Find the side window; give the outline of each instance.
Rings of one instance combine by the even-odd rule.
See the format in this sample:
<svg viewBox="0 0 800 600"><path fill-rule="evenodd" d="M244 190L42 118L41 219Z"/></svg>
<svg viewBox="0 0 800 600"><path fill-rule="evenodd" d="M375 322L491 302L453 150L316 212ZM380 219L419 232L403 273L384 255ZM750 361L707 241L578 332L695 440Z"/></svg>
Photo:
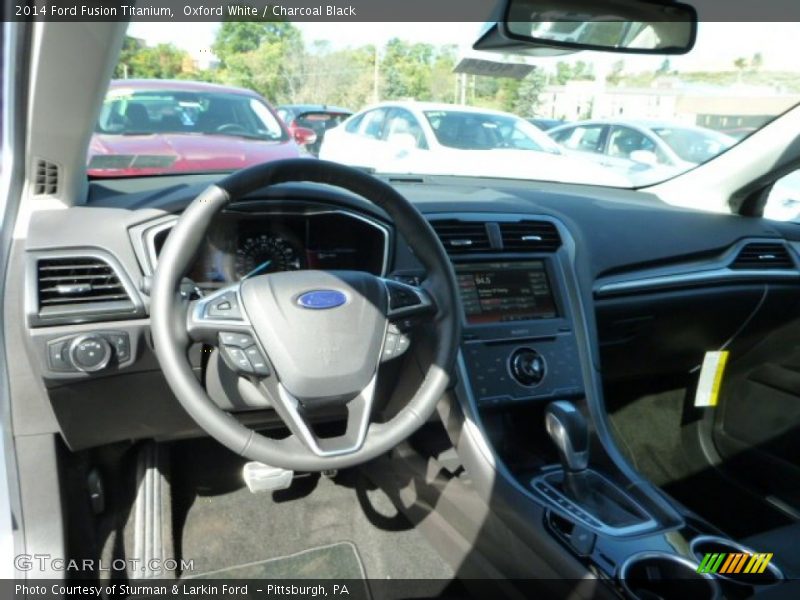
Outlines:
<svg viewBox="0 0 800 600"><path fill-rule="evenodd" d="M361 123L365 115L361 114L352 118L345 126L345 131L355 134L358 130Z"/></svg>
<svg viewBox="0 0 800 600"><path fill-rule="evenodd" d="M769 194L767 200L764 210L763 216L772 220L800 222L800 170L795 170L776 181Z"/></svg>
<svg viewBox="0 0 800 600"><path fill-rule="evenodd" d="M567 148L580 151L597 153L602 152L603 146L603 137L604 125L588 125L578 127L560 132L553 136L556 140Z"/></svg>
<svg viewBox="0 0 800 600"><path fill-rule="evenodd" d="M415 141L415 147L419 149L428 149L423 130L418 121L409 111L402 109L394 109L387 120L385 137L388 141L393 135L405 135L413 137Z"/></svg>
<svg viewBox="0 0 800 600"><path fill-rule="evenodd" d="M637 130L627 127L615 127L612 131L609 137L608 152L610 156L627 159L631 159L631 153L638 151L642 151L652 153L656 158L658 163L662 163L666 162L666 157L663 152L652 139Z"/></svg>
<svg viewBox="0 0 800 600"><path fill-rule="evenodd" d="M382 136L387 110L383 108L379 108L365 114L359 131L360 135L378 140L382 138Z"/></svg>

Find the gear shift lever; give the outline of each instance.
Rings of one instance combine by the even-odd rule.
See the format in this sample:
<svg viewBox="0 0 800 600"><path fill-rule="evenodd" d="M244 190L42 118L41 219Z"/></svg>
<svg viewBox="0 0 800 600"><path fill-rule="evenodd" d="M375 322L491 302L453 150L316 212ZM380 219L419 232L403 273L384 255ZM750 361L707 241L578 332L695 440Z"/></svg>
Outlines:
<svg viewBox="0 0 800 600"><path fill-rule="evenodd" d="M562 465L566 474L582 472L587 468L589 455L589 439L587 423L583 416L572 403L565 401L554 401L545 408L545 424L547 432L558 449Z"/></svg>

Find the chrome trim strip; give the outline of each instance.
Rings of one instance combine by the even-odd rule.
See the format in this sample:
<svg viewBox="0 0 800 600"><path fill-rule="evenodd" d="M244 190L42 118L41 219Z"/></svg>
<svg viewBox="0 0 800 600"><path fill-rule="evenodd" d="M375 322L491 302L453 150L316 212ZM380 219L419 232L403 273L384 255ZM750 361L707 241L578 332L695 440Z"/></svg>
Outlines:
<svg viewBox="0 0 800 600"><path fill-rule="evenodd" d="M689 285L700 284L774 280L781 281L800 280L800 271L771 269L755 270L745 270L725 268L718 268L701 271L624 280L605 283L595 288L594 293L595 297L603 297L627 292L655 290Z"/></svg>
<svg viewBox="0 0 800 600"><path fill-rule="evenodd" d="M585 513L599 523L599 527L588 522L578 515L568 511L564 513L563 507L557 507L547 498L543 499L549 507L556 508L569 519L577 519L587 527L605 534L616 536L626 536L657 528L658 524L638 502L614 483L594 469L588 469L609 485L615 488L621 493L648 518L638 523L624 527L616 527L603 522L597 516L592 514L578 503L567 497L550 483L547 478L559 471L552 471L535 477L531 482L532 489L536 490L536 484L544 485L550 490L572 506Z"/></svg>

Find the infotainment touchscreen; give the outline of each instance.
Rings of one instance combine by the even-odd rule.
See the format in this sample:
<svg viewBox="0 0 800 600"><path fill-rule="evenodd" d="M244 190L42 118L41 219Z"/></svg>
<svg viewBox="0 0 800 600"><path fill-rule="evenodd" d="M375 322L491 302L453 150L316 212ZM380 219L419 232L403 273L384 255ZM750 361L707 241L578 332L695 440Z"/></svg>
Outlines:
<svg viewBox="0 0 800 600"><path fill-rule="evenodd" d="M510 262L463 263L454 265L459 285L462 302L468 323L473 324L492 323L510 321L553 318L557 316L557 311L544 261Z"/></svg>

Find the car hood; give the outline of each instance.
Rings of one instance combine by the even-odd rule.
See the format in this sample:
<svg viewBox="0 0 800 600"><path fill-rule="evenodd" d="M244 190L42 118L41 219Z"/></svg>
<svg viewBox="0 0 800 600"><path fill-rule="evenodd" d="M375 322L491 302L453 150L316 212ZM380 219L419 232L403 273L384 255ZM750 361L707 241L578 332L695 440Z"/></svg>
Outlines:
<svg viewBox="0 0 800 600"><path fill-rule="evenodd" d="M379 167L378 171L441 175L460 175L511 178L602 185L618 187L631 187L631 181L622 175L590 161L574 157L539 151L506 149L480 150L465 150L447 149L411 153L406 157L388 161Z"/></svg>
<svg viewBox="0 0 800 600"><path fill-rule="evenodd" d="M260 163L286 158L295 158L301 156L300 148L292 140L278 141L254 140L221 135L166 133L136 136L94 134L90 145L87 171L90 176L131 176L183 172L230 171Z"/></svg>

